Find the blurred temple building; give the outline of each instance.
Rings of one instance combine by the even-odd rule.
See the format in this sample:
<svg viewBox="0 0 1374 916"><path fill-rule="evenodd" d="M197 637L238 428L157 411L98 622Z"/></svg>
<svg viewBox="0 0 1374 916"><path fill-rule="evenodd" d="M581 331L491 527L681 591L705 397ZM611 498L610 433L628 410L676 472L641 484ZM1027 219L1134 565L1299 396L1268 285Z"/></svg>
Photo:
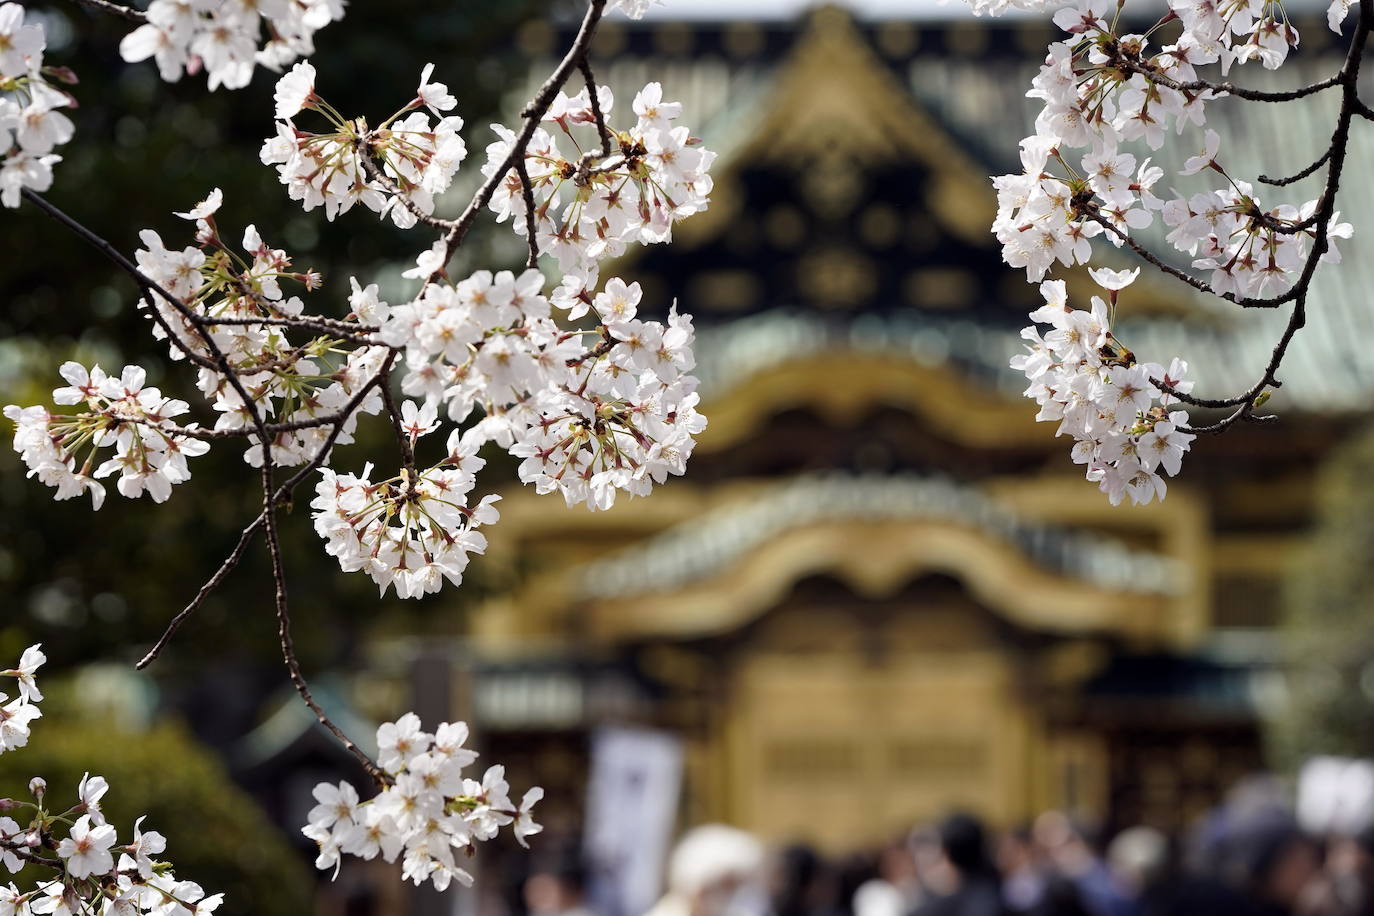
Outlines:
<svg viewBox="0 0 1374 916"><path fill-rule="evenodd" d="M989 227L996 205L989 175L1017 169L1017 140L1031 132L1034 107L1023 95L1051 33L1047 22L867 20L822 7L790 21L610 20L594 46L598 79L616 89L621 110L648 78L685 103L683 120L719 152L711 210L684 223L673 245L638 250L607 271L643 284L646 311L677 304L696 318L703 408L710 421L684 478L599 514L510 487L483 566L498 592L475 613L462 648L394 646L378 654L405 670L427 720L450 714L473 719L488 758L509 763L514 786L545 785L550 833L577 834L597 731L619 724L677 735L684 748L679 825L724 820L774 841L807 840L828 851L877 844L916 822L962 806L1005 826L1054 807L1102 824L1182 828L1262 762L1261 721L1273 693L1280 581L1312 515L1315 469L1374 389L1374 368L1353 349L1374 318L1355 309L1374 280L1369 259L1319 275L1311 318L1286 362L1276 425L1245 425L1197 443L1162 505L1112 508L1020 393L1024 381L1006 366L1039 293L1003 262ZM1144 359L1188 358L1202 396L1231 396L1259 377L1284 316L1247 314L1198 299L1169 277L1146 274L1123 297L1117 336ZM1321 97L1270 122L1273 105L1209 109L1240 174L1289 174L1317 157L1328 99ZM1302 53L1281 75L1294 86L1337 69L1329 32L1316 21L1304 24ZM274 783L287 753L315 760L301 722L258 737L264 777ZM557 55L570 35L536 22L518 40L536 58ZM1374 181L1351 174L1350 209L1374 213ZM1080 307L1097 291L1084 270L1059 271ZM1177 172L1187 147L1161 151L1160 165ZM1352 156L1368 162L1370 136L1356 134ZM1282 200L1316 197L1311 179Z"/></svg>
<svg viewBox="0 0 1374 916"><path fill-rule="evenodd" d="M1312 319L1286 364L1277 425L1244 425L1197 443L1161 506L1111 508L1020 393L1025 381L1006 367L1039 294L1002 260L988 228L996 206L989 175L1017 169L1017 140L1030 132L1034 109L1023 94L1050 34L1048 24L968 20L862 22L839 8L819 8L792 22L609 21L595 49L598 78L618 90L618 109L651 77L685 103L684 121L720 152L711 211L683 224L675 244L636 251L611 271L644 285L646 309L677 303L697 318L704 411L711 420L684 478L602 514L511 488L484 564L508 586L475 615L467 662L474 687L462 698L495 759L527 760L541 783L580 797L589 770L587 734L606 723L643 724L680 735L686 746L682 823L724 820L778 841L804 839L837 851L877 841L959 805L1006 825L1053 806L1111 825L1183 826L1261 762L1260 719L1272 678L1280 577L1312 511L1314 468L1374 386L1369 361L1356 360L1352 342L1371 319L1354 308L1373 279L1368 261L1323 275ZM1230 396L1259 377L1282 319L1202 302L1169 277L1146 274L1124 297L1118 336L1144 359L1188 358L1202 395ZM1287 174L1310 162L1324 141L1290 117L1323 118L1323 100L1267 123L1271 105L1210 109L1243 174ZM1314 22L1303 29L1303 53L1282 75L1295 85L1336 68L1327 30ZM541 23L520 36L530 53L552 56L568 37ZM1083 270L1060 271L1080 307L1097 291ZM1348 193L1358 207L1374 190L1362 174ZM1176 171L1187 148L1166 150L1161 164ZM1285 201L1317 196L1309 181Z"/></svg>

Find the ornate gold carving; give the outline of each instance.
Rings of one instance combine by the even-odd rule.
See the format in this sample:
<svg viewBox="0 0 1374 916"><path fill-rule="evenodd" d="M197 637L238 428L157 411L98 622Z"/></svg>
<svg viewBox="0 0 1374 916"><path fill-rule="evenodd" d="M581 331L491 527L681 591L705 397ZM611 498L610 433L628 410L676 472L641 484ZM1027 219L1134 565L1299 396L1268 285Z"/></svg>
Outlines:
<svg viewBox="0 0 1374 916"><path fill-rule="evenodd" d="M904 283L904 293L907 303L917 307L936 309L954 309L967 308L978 299L979 285L978 278L969 271L961 268L926 267L914 270L908 273Z"/></svg>
<svg viewBox="0 0 1374 916"><path fill-rule="evenodd" d="M895 59L901 59L909 57L919 48L921 35L915 25L907 21L891 20L881 24L876 31L876 41L883 53Z"/></svg>
<svg viewBox="0 0 1374 916"><path fill-rule="evenodd" d="M876 270L870 259L853 249L830 247L807 253L798 264L798 286L802 294L821 307L830 308L853 308L866 304L876 290Z"/></svg>
<svg viewBox="0 0 1374 916"><path fill-rule="evenodd" d="M703 236L721 233L731 222L739 202L722 208L721 203L743 193L737 180L741 167L772 162L804 172L828 157L841 157L848 169L860 172L878 166L918 161L944 189L935 196L936 214L959 238L989 247L987 230L995 213L995 200L983 169L939 125L873 51L845 11L828 6L817 11L787 61L779 69L775 84L760 106L754 137L724 158L715 171L717 192L709 210L683 224Z"/></svg>
<svg viewBox="0 0 1374 916"><path fill-rule="evenodd" d="M722 37L723 46L729 55L736 58L746 58L755 56L762 52L765 46L765 34L761 26L756 23L746 21L733 23L726 28Z"/></svg>
<svg viewBox="0 0 1374 916"><path fill-rule="evenodd" d="M689 280L687 293L691 301L701 303L707 309L714 311L739 311L758 305L764 294L757 274L747 270L717 270L698 273Z"/></svg>
<svg viewBox="0 0 1374 916"><path fill-rule="evenodd" d="M986 26L982 23L955 21L949 24L946 29L946 44L950 51L960 56L973 57L984 54L987 50L989 34Z"/></svg>
<svg viewBox="0 0 1374 916"><path fill-rule="evenodd" d="M911 653L890 669L871 669L855 658L838 653L823 659L745 656L732 683L728 726L715 752L724 757L731 802L730 818L772 842L805 839L829 851L878 843L922 820L941 816L953 805L970 807L998 823L1009 823L1030 813L1028 794L1045 794L1028 763L1045 751L1032 739L1037 729L1030 713L1014 696L1009 660L989 643L977 650L958 654ZM824 819L814 817L817 786L823 783L827 813Z"/></svg>
<svg viewBox="0 0 1374 916"><path fill-rule="evenodd" d="M787 205L778 205L769 210L764 219L764 229L771 244L778 248L786 250L796 248L806 237L806 224L803 215L794 207Z"/></svg>
<svg viewBox="0 0 1374 916"><path fill-rule="evenodd" d="M893 206L883 203L874 203L867 207L860 216L859 225L860 236L866 243L876 248L888 248L900 241L902 229L901 216Z"/></svg>
<svg viewBox="0 0 1374 916"><path fill-rule="evenodd" d="M864 190L863 176L841 149L830 149L822 152L800 175L801 188L812 210L823 218L834 220L844 217L855 209Z"/></svg>
<svg viewBox="0 0 1374 916"><path fill-rule="evenodd" d="M672 56L684 56L690 54L695 44L695 33L692 26L688 23L682 22L666 22L653 32L653 39L656 50L665 55Z"/></svg>

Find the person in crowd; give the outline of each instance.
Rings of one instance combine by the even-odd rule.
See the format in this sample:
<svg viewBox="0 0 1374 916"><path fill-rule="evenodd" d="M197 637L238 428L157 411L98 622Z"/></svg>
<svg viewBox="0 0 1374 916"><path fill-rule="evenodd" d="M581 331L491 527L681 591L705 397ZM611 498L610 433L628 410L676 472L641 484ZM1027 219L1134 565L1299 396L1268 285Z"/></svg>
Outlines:
<svg viewBox="0 0 1374 916"><path fill-rule="evenodd" d="M997 859L1002 878L1002 890L1005 907L1012 916L1029 916L1040 913L1045 899L1049 876L1039 860L1029 825L1024 825L1005 832L1000 838L997 849Z"/></svg>
<svg viewBox="0 0 1374 916"><path fill-rule="evenodd" d="M1241 890L1246 896L1250 912L1256 916L1287 916L1294 913L1304 892L1320 873L1321 860L1318 845L1288 818L1246 826L1236 843L1238 873L1241 877Z"/></svg>
<svg viewBox="0 0 1374 916"><path fill-rule="evenodd" d="M1106 864L1091 844L1084 829L1061 811L1048 811L1039 816L1034 823L1032 833L1037 847L1041 850L1053 873L1076 890L1079 902L1089 916L1131 916L1132 912L1128 899L1118 886ZM1061 899L1068 895L1068 887L1060 886L1056 892Z"/></svg>
<svg viewBox="0 0 1374 916"><path fill-rule="evenodd" d="M1107 849L1106 863L1119 899L1119 912L1126 916L1146 916L1145 899L1148 890L1167 878L1171 853L1168 837L1162 832L1150 826L1135 826L1122 831L1114 837Z"/></svg>
<svg viewBox="0 0 1374 916"><path fill-rule="evenodd" d="M957 813L946 818L938 827L939 847L944 866L932 872L943 876L948 892L933 889L931 896L917 907L912 916L1004 916L1000 878L989 856L985 831L981 821L969 814Z"/></svg>
<svg viewBox="0 0 1374 916"><path fill-rule="evenodd" d="M854 893L852 905L853 916L905 916L920 904L924 896L909 833L903 833L880 850L877 856L876 875L860 885Z"/></svg>
<svg viewBox="0 0 1374 916"><path fill-rule="evenodd" d="M768 880L772 916L835 916L836 902L835 875L829 866L811 846L799 843L784 847L771 857Z"/></svg>
<svg viewBox="0 0 1374 916"><path fill-rule="evenodd" d="M529 916L592 916L586 905L587 870L576 854L568 853L549 860L537 861L523 887L523 898Z"/></svg>
<svg viewBox="0 0 1374 916"><path fill-rule="evenodd" d="M1322 874L1303 893L1297 909L1299 916L1374 916L1374 825L1370 825L1354 837L1343 836L1333 837L1329 840Z"/></svg>
<svg viewBox="0 0 1374 916"><path fill-rule="evenodd" d="M750 833L721 824L709 824L691 829L679 840L670 857L667 876L668 891L649 911L648 916L765 916L769 908L763 880L764 848Z"/></svg>

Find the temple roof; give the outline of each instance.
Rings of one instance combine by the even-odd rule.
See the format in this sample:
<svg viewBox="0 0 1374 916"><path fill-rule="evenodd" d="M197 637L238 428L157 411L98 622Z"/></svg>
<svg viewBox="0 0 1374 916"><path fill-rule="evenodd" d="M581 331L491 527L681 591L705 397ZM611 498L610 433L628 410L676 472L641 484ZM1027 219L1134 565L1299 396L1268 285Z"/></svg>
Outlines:
<svg viewBox="0 0 1374 916"><path fill-rule="evenodd" d="M1187 587L1185 572L1174 559L1134 547L1103 534L1026 520L976 489L943 478L906 475L868 477L830 474L798 476L776 484L745 502L718 507L585 567L575 581L584 598L625 598L657 591L670 591L713 576L745 554L788 529L840 521L886 521L911 519L946 522L972 527L1017 549L1042 568L1101 588L1152 595L1176 595Z"/></svg>

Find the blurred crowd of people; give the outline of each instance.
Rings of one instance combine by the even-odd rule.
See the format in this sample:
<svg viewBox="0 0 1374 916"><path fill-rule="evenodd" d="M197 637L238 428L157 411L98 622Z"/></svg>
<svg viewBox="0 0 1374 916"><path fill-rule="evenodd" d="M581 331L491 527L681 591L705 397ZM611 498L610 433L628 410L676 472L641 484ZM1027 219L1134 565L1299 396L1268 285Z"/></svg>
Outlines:
<svg viewBox="0 0 1374 916"><path fill-rule="evenodd" d="M807 844L796 844L770 850L748 833L718 824L692 829L680 840L669 862L666 893L646 916L1289 916L1374 916L1374 827L1352 836L1317 836L1302 830L1290 811L1265 788L1241 788L1226 805L1212 812L1184 837L1171 837L1149 826L1134 826L1100 838L1063 813L1051 811L1016 829L992 832L974 815L959 813L902 834L882 849L829 859ZM525 885L524 903L531 916L606 916L590 894L585 868L566 859L559 866L537 867Z"/></svg>

